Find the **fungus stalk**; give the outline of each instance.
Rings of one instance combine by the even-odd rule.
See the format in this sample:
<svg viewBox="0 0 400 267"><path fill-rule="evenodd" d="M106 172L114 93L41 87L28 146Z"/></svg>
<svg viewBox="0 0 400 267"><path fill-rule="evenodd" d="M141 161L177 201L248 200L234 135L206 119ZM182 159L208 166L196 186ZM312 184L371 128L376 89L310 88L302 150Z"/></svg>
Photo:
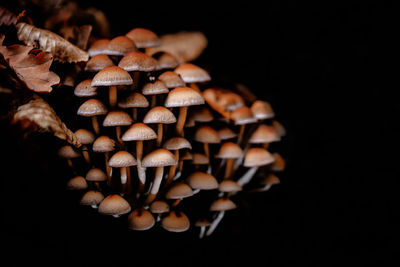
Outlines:
<svg viewBox="0 0 400 267"><path fill-rule="evenodd" d="M174 165L170 166L168 177L165 183L165 186L168 186L174 179L176 173L177 167L177 165ZM179 160L179 150L174 150L174 155L176 158L178 162Z"/></svg>
<svg viewBox="0 0 400 267"><path fill-rule="evenodd" d="M143 146L143 141L139 140L136 143L136 156L137 164L138 176L139 180L138 193L140 193L144 191L144 189L146 181L146 176L145 169L142 165L141 160L142 162Z"/></svg>
<svg viewBox="0 0 400 267"><path fill-rule="evenodd" d="M218 225L222 220L224 216L225 212L224 211L220 211L217 216L214 220L209 227L208 231L206 232L206 236L210 236L214 231Z"/></svg>
<svg viewBox="0 0 400 267"><path fill-rule="evenodd" d="M149 194L146 200L146 204L149 204L153 202L156 197L159 190L160 186L163 176L164 171L164 167L160 166L162 167L157 167L155 173L155 177Z"/></svg>
<svg viewBox="0 0 400 267"><path fill-rule="evenodd" d="M205 234L206 226L201 226L200 228L199 239L202 239L203 238Z"/></svg>
<svg viewBox="0 0 400 267"><path fill-rule="evenodd" d="M99 122L98 124L97 116L93 116L91 117L92 121L92 126L96 135L99 135L100 131Z"/></svg>
<svg viewBox="0 0 400 267"><path fill-rule="evenodd" d="M157 130L157 146L160 147L162 142L163 134L163 125L162 123L158 123Z"/></svg>
<svg viewBox="0 0 400 267"><path fill-rule="evenodd" d="M180 106L178 120L176 126L176 130L178 135L182 137L184 137L184 127L187 115L188 106L183 106L181 108Z"/></svg>
<svg viewBox="0 0 400 267"><path fill-rule="evenodd" d="M109 87L109 103L112 108L114 108L116 106L117 100L117 86L114 85Z"/></svg>
<svg viewBox="0 0 400 267"><path fill-rule="evenodd" d="M237 181L237 183L239 186L243 186L250 182L252 178L258 169L258 167L252 167Z"/></svg>
<svg viewBox="0 0 400 267"><path fill-rule="evenodd" d="M231 177L234 163L235 159L231 158L227 158L226 160L225 173L225 179L229 179Z"/></svg>

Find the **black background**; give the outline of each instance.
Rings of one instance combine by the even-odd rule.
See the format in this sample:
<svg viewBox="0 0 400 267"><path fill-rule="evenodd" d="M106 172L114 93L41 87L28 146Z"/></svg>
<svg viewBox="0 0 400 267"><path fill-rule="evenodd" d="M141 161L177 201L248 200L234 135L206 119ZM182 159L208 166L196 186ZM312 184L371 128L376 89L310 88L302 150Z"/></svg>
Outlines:
<svg viewBox="0 0 400 267"><path fill-rule="evenodd" d="M196 229L180 234L171 234L158 228L144 233L129 231L121 220L100 216L93 211L79 207L77 196L65 190L65 182L56 173L65 166L54 155L59 141L47 142L48 137L34 136L32 140L23 141L2 121L4 137L1 143L2 154L7 157L1 165L3 170L1 199L2 205L2 261L68 263L126 263L131 265L148 264L200 265L218 263L224 266L242 263L265 266L291 266L302 263L308 266L323 266L348 264L386 266L396 259L395 223L398 216L395 207L396 184L395 178L399 177L398 156L398 121L399 107L395 92L399 85L395 79L394 38L397 34L391 2L375 4L363 3L331 4L302 3L305 1L271 1L261 4L229 4L218 6L209 3L187 2L181 5L168 3L138 2L130 3L115 0L110 3L87 1L81 5L94 5L103 10L109 18L113 35L124 34L134 27L147 27L160 35L185 30L200 30L207 36L210 44L196 63L208 69L213 77L221 77L245 84L253 90L259 98L269 101L277 114L276 118L286 127L288 134L283 140L279 151L287 161L287 170L280 175L281 183L264 194L244 195L238 209L229 213L213 236L204 240L198 240Z"/></svg>

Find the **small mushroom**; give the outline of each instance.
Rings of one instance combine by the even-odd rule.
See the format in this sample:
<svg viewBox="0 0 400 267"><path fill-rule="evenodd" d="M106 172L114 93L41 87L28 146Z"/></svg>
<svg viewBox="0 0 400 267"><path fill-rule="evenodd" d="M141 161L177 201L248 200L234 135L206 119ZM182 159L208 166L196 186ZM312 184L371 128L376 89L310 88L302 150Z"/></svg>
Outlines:
<svg viewBox="0 0 400 267"><path fill-rule="evenodd" d="M87 181L94 182L97 188L100 189L99 181L100 182L102 182L107 180L107 176L101 169L97 168L92 168L87 172L86 177L85 177Z"/></svg>
<svg viewBox="0 0 400 267"><path fill-rule="evenodd" d="M237 134L227 127L225 127L217 131L219 136L221 140L226 140L234 138L238 137L237 136Z"/></svg>
<svg viewBox="0 0 400 267"><path fill-rule="evenodd" d="M236 125L240 125L240 129L237 143L240 145L242 142L244 136L245 130L247 124L255 123L257 119L253 117L253 114L249 108L245 106L243 106L236 109L232 112L231 113L231 117L234 122Z"/></svg>
<svg viewBox="0 0 400 267"><path fill-rule="evenodd" d="M80 204L86 206L90 206L95 209L97 209L99 204L103 201L104 197L104 196L101 192L93 190L89 190L83 195L80 201Z"/></svg>
<svg viewBox="0 0 400 267"><path fill-rule="evenodd" d="M128 53L132 51L136 51L137 49L136 45L131 39L126 37L127 36L118 36L112 39L111 39L104 54L112 56L123 56Z"/></svg>
<svg viewBox="0 0 400 267"><path fill-rule="evenodd" d="M192 88L197 91L200 92L200 91L196 83L207 82L211 80L211 78L207 71L191 63L183 63L174 70L175 73L179 74L185 83L189 83Z"/></svg>
<svg viewBox="0 0 400 267"><path fill-rule="evenodd" d="M82 144L81 148L82 154L86 162L90 165L91 163L90 156L88 150L88 145L92 144L95 139L94 135L91 131L84 129L77 129L79 130L75 131L75 135L80 143Z"/></svg>
<svg viewBox="0 0 400 267"><path fill-rule="evenodd" d="M175 56L174 56L170 53L164 51L160 51L158 52L153 54L152 57L156 59L158 63L157 66L156 70L174 69L175 68L179 65L179 62Z"/></svg>
<svg viewBox="0 0 400 267"><path fill-rule="evenodd" d="M128 170L129 167L137 165L136 159L129 152L125 151L119 151L112 156L107 164L111 167L118 168L120 168L120 174L121 184L123 185L127 184L126 186L128 189L128 193L130 192L131 186L131 181Z"/></svg>
<svg viewBox="0 0 400 267"><path fill-rule="evenodd" d="M272 186L280 183L280 179L274 174L270 173L261 180L260 185L263 187L252 190L254 192L263 192L269 190L271 187Z"/></svg>
<svg viewBox="0 0 400 267"><path fill-rule="evenodd" d="M282 137L286 135L286 130L283 125L279 122L275 120L272 120L272 125L275 129L279 136Z"/></svg>
<svg viewBox="0 0 400 267"><path fill-rule="evenodd" d="M196 131L194 136L194 140L198 142L203 143L204 151L207 157L210 159L209 143L210 144L215 144L220 143L220 139L218 134L216 130L206 125L204 125L199 127Z"/></svg>
<svg viewBox="0 0 400 267"><path fill-rule="evenodd" d="M115 127L116 131L116 136L117 140L121 143L123 143L121 137L121 126L127 126L131 125L133 121L131 117L126 112L118 110L113 110L115 111L110 111L106 116L103 122L103 126L106 127Z"/></svg>
<svg viewBox="0 0 400 267"><path fill-rule="evenodd" d="M92 79L86 79L78 84L75 88L74 90L74 94L79 97L92 97L97 95L97 87L95 87L91 86Z"/></svg>
<svg viewBox="0 0 400 267"><path fill-rule="evenodd" d="M105 54L107 53L108 47L110 40L108 39L100 39L93 42L93 43L88 50L89 56L92 57L97 56L95 55Z"/></svg>
<svg viewBox="0 0 400 267"><path fill-rule="evenodd" d="M215 157L218 158L222 159L226 159L225 174L224 179L229 179L232 175L232 173L234 165L234 160L238 159L243 157L243 150L236 144L232 142L225 142L221 147L218 153Z"/></svg>
<svg viewBox="0 0 400 267"><path fill-rule="evenodd" d="M105 105L103 103L96 99L89 99L80 106L77 112L78 115L86 117L91 117L92 119L92 125L95 132L95 134L99 134L100 132L99 124L98 123L97 116L101 115L105 115L107 113L107 109Z"/></svg>
<svg viewBox="0 0 400 267"><path fill-rule="evenodd" d="M92 146L92 150L97 153L104 153L105 160L106 172L108 179L108 183L110 186L111 182L111 168L108 164L109 158L109 152L114 151L115 147L115 141L110 138L111 137L105 136L99 136L94 142Z"/></svg>
<svg viewBox="0 0 400 267"><path fill-rule="evenodd" d="M100 204L98 208L99 213L101 214L108 215L112 215L112 216L117 218L124 214L128 213L132 210L129 204L124 198L119 195L115 194L106 197Z"/></svg>
<svg viewBox="0 0 400 267"><path fill-rule="evenodd" d="M271 165L271 170L276 172L283 171L285 168L285 161L283 157L278 153L273 153L272 156L274 157L274 161Z"/></svg>
<svg viewBox="0 0 400 267"><path fill-rule="evenodd" d="M169 93L169 91L165 84L161 81L159 80L157 80L153 82L149 82L144 85L142 89L142 94L145 95L151 95L151 107L152 107L156 106L157 100L157 95L161 94L165 94Z"/></svg>
<svg viewBox="0 0 400 267"><path fill-rule="evenodd" d="M162 81L166 86L169 90L170 89L178 87L182 87L185 86L185 83L180 76L176 73L172 71L164 71L158 78L158 80Z"/></svg>
<svg viewBox="0 0 400 267"><path fill-rule="evenodd" d="M196 193L201 190L210 190L217 189L218 187L218 183L215 177L210 174L202 172L195 172L191 174L190 174L186 180L186 181L193 190L194 188L194 193Z"/></svg>
<svg viewBox="0 0 400 267"><path fill-rule="evenodd" d="M171 124L176 122L176 119L174 115L171 111L164 107L160 106L156 106L147 112L143 120L144 124L157 124L157 146L160 146L162 142L163 134L163 124Z"/></svg>
<svg viewBox="0 0 400 267"><path fill-rule="evenodd" d="M184 149L192 149L192 147L188 140L182 137L174 137L169 139L164 143L163 147L168 150L173 151L176 158L180 163L181 161L179 154L179 150ZM172 182L175 176L176 171L177 167L176 165L172 166L171 165L169 172L168 177L165 184L167 186Z"/></svg>
<svg viewBox="0 0 400 267"><path fill-rule="evenodd" d="M209 166L207 172L210 173L211 173L210 162L209 158L206 155L198 153L193 153L192 156L192 164L196 166L195 167L196 170L199 169L199 165L207 165Z"/></svg>
<svg viewBox="0 0 400 267"><path fill-rule="evenodd" d="M279 135L274 127L262 124L257 127L257 128L252 134L249 139L249 144L262 144L264 148L268 148L268 145L272 142L276 142L281 140L280 136Z"/></svg>
<svg viewBox="0 0 400 267"><path fill-rule="evenodd" d="M157 219L156 217L157 222L161 220L161 214L166 213L170 211L170 207L169 207L168 203L162 200L156 200L152 202L150 206L150 211L155 214L157 214Z"/></svg>
<svg viewBox="0 0 400 267"><path fill-rule="evenodd" d="M148 211L142 208L137 208L130 213L128 217L128 222L129 226L128 227L133 230L137 230L141 231L148 230L154 226L155 222L155 220L152 214Z"/></svg>
<svg viewBox="0 0 400 267"><path fill-rule="evenodd" d="M234 193L238 192L242 190L242 187L238 185L236 181L230 179L226 179L221 182L218 187L219 191L223 193L227 193L227 197L228 196L232 193Z"/></svg>
<svg viewBox="0 0 400 267"><path fill-rule="evenodd" d="M94 56L86 63L85 70L85 71L92 72L97 72L107 67L114 66L114 64L110 58L107 55L103 54L99 54Z"/></svg>
<svg viewBox="0 0 400 267"><path fill-rule="evenodd" d="M207 219L203 218L199 219L198 219L195 224L196 227L200 227L200 229L199 238L201 239L203 238L205 233L206 227L210 226L211 224Z"/></svg>
<svg viewBox="0 0 400 267"><path fill-rule="evenodd" d="M188 218L183 212L179 211L171 211L168 215L162 219L161 226L166 230L172 232L182 232L187 231L190 227L190 222Z"/></svg>
<svg viewBox="0 0 400 267"><path fill-rule="evenodd" d="M155 47L160 46L161 42L159 38L155 33L150 30L143 28L141 28L137 27L128 32L126 35L129 38L135 43L138 48L144 48Z"/></svg>
<svg viewBox="0 0 400 267"><path fill-rule="evenodd" d="M218 225L222 220L225 214L225 211L231 210L236 208L236 204L230 200L231 199L225 197L221 197L213 202L210 207L210 211L217 211L218 213L217 217L214 219L206 233L206 236L210 236L214 231Z"/></svg>
<svg viewBox="0 0 400 267"><path fill-rule="evenodd" d="M145 108L149 106L149 103L147 99L142 94L135 92L133 92L125 98L118 103L118 107L123 108L123 109L132 108L132 117L134 121L137 121L137 108Z"/></svg>
<svg viewBox="0 0 400 267"><path fill-rule="evenodd" d="M67 188L71 190L83 190L88 188L88 185L85 178L81 176L76 176L72 178L67 182Z"/></svg>
<svg viewBox="0 0 400 267"><path fill-rule="evenodd" d="M250 108L254 116L257 120L263 120L273 118L275 115L273 110L271 106L268 102L260 100L255 100L257 101L254 101Z"/></svg>
<svg viewBox="0 0 400 267"><path fill-rule="evenodd" d="M68 145L64 145L66 146L62 146L58 151L58 155L61 157L66 159L68 164L70 168L74 169L74 165L72 161L73 158L77 158L81 156L81 154L75 150L72 146Z"/></svg>
<svg viewBox="0 0 400 267"><path fill-rule="evenodd" d="M186 184L181 182L176 182L178 183L173 184L166 193L165 195L166 199L171 199L176 201L170 206L172 207L176 207L180 202L183 198L189 197L193 195L193 191L190 186Z"/></svg>

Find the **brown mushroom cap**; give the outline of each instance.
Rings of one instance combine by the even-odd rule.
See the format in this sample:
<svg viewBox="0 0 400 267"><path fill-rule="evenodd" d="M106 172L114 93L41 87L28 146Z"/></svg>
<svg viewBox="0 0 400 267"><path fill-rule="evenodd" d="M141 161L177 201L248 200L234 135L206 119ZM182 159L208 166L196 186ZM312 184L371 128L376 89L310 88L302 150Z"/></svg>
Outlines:
<svg viewBox="0 0 400 267"><path fill-rule="evenodd" d="M133 230L138 230L140 231L147 230L154 226L155 222L155 220L152 214L148 211L142 208L141 208L133 210L130 214L129 213L128 220L129 225L128 227Z"/></svg>
<svg viewBox="0 0 400 267"><path fill-rule="evenodd" d="M112 156L109 161L108 164L110 167L114 167L119 168L133 166L137 165L136 159L134 158L132 154L126 151L119 151Z"/></svg>
<svg viewBox="0 0 400 267"><path fill-rule="evenodd" d="M231 210L236 208L236 204L231 200L229 198L223 197L216 200L212 203L210 207L210 211L222 211Z"/></svg>
<svg viewBox="0 0 400 267"><path fill-rule="evenodd" d="M272 121L272 126L275 128L277 132L281 137L286 135L286 130L283 125L279 122L275 120Z"/></svg>
<svg viewBox="0 0 400 267"><path fill-rule="evenodd" d="M236 181L229 179L224 179L219 185L218 189L222 192L228 192L226 193L241 191L242 189L242 187L238 185Z"/></svg>
<svg viewBox="0 0 400 267"><path fill-rule="evenodd" d="M118 110L113 110L108 113L103 122L103 126L107 127L114 126L124 126L131 125L133 121L129 114L126 113L126 112Z"/></svg>
<svg viewBox="0 0 400 267"><path fill-rule="evenodd" d="M158 80L154 81L156 82L149 82L144 85L142 89L142 94L145 95L146 95L165 94L169 92L168 88L166 86L162 81Z"/></svg>
<svg viewBox="0 0 400 267"><path fill-rule="evenodd" d="M191 111L190 116L195 122L209 122L214 120L214 118L210 110L206 106L202 106L198 108Z"/></svg>
<svg viewBox="0 0 400 267"><path fill-rule="evenodd" d="M174 56L170 53L162 51L159 52L152 55L152 57L156 59L158 63L156 70L168 69L172 69L176 68L179 64L179 62L175 56Z"/></svg>
<svg viewBox="0 0 400 267"><path fill-rule="evenodd" d="M153 213L165 213L170 211L170 207L169 207L168 203L162 200L155 200L157 201L153 201L150 206L150 211Z"/></svg>
<svg viewBox="0 0 400 267"><path fill-rule="evenodd" d="M110 40L106 39L100 39L96 41L95 41L88 50L90 57L93 57L100 54L106 54Z"/></svg>
<svg viewBox="0 0 400 267"><path fill-rule="evenodd" d="M81 82L76 86L74 90L74 94L79 97L87 97L96 96L97 94L97 87L95 87L91 86L92 79L88 79Z"/></svg>
<svg viewBox="0 0 400 267"><path fill-rule="evenodd" d="M105 136L99 136L94 142L92 146L92 150L95 152L99 153L110 152L114 150L115 148L115 141L110 138L111 137Z"/></svg>
<svg viewBox="0 0 400 267"><path fill-rule="evenodd" d="M103 200L104 199L104 195L101 192L93 190L89 190L83 195L80 201L80 204L83 205L96 205L100 204Z"/></svg>
<svg viewBox="0 0 400 267"><path fill-rule="evenodd" d="M96 99L89 99L80 106L77 112L77 114L81 116L90 117L99 115L103 115L107 113L107 109L105 105L103 103Z"/></svg>
<svg viewBox="0 0 400 267"><path fill-rule="evenodd" d="M126 35L129 38L135 43L138 48L142 48L155 47L160 46L161 42L158 36L153 32L147 29L137 27L128 32Z"/></svg>
<svg viewBox="0 0 400 267"><path fill-rule="evenodd" d="M179 199L189 197L193 195L193 192L190 186L186 184L181 182L177 182L170 187L165 196L168 199Z"/></svg>
<svg viewBox="0 0 400 267"><path fill-rule="evenodd" d="M124 69L117 66L111 66L103 69L97 73L94 77L92 81L92 86L107 86L126 85L130 85L134 82L133 81L129 73L125 70Z"/></svg>
<svg viewBox="0 0 400 267"><path fill-rule="evenodd" d="M123 198L119 195L113 194L115 195L110 195L105 198L104 199L100 204L98 208L99 213L109 215L120 215L125 214L130 212L131 208L128 202Z"/></svg>
<svg viewBox="0 0 400 267"><path fill-rule="evenodd" d="M149 105L149 103L147 99L142 94L135 92L134 92L122 100L118 103L118 107L123 108L127 108L148 107Z"/></svg>
<svg viewBox="0 0 400 267"><path fill-rule="evenodd" d="M208 165L209 163L209 159L206 155L198 153L193 153L192 156L192 163L198 165Z"/></svg>
<svg viewBox="0 0 400 267"><path fill-rule="evenodd" d="M64 145L66 146L62 146L58 151L58 155L63 158L71 159L72 158L76 158L81 156L81 154L75 150L72 146L68 145Z"/></svg>
<svg viewBox="0 0 400 267"><path fill-rule="evenodd" d="M271 163L275 160L274 158L266 149L262 148L250 148L247 152L244 159L244 166L247 167L256 167L266 165Z"/></svg>
<svg viewBox="0 0 400 267"><path fill-rule="evenodd" d="M93 142L95 139L95 138L94 134L90 131L82 128L75 131L75 135L78 140L81 144L86 145L93 143Z"/></svg>
<svg viewBox="0 0 400 267"><path fill-rule="evenodd" d="M97 72L105 68L106 67L114 66L114 64L113 62L107 55L103 54L99 54L94 56L86 63L85 70L86 71L93 72Z"/></svg>
<svg viewBox="0 0 400 267"><path fill-rule="evenodd" d="M246 107L247 106L243 106L236 109L231 113L231 117L233 121L234 121L236 125L240 125L254 123L256 122L256 118L254 117L252 112L251 112L250 108Z"/></svg>
<svg viewBox="0 0 400 267"><path fill-rule="evenodd" d="M218 188L218 183L215 177L210 174L204 172L200 172L198 171L189 175L186 181L193 189L208 190L210 190Z"/></svg>
<svg viewBox="0 0 400 267"><path fill-rule="evenodd" d="M179 158L182 160L191 160L193 159L193 155L188 151L187 151ZM205 155L204 156L205 158Z"/></svg>
<svg viewBox="0 0 400 267"><path fill-rule="evenodd" d="M221 140L225 140L237 137L237 134L227 127L226 127L224 128L223 128L217 131L219 136Z"/></svg>
<svg viewBox="0 0 400 267"><path fill-rule="evenodd" d="M178 150L188 148L188 149L192 149L192 147L188 140L182 137L172 137L165 142L163 146L165 149L172 150Z"/></svg>
<svg viewBox="0 0 400 267"><path fill-rule="evenodd" d="M101 169L97 168L92 168L87 172L86 177L85 177L87 181L91 181L96 182L106 181L107 180L107 176Z"/></svg>
<svg viewBox="0 0 400 267"><path fill-rule="evenodd" d="M253 144L260 143L269 143L273 142L280 141L280 137L273 126L263 125L263 124L258 126L256 130L254 131L249 140L249 143Z"/></svg>
<svg viewBox="0 0 400 267"><path fill-rule="evenodd" d="M147 112L143 120L143 122L147 124L156 123L170 124L176 122L176 118L172 112L166 108L162 106L156 106Z"/></svg>
<svg viewBox="0 0 400 267"><path fill-rule="evenodd" d="M217 131L209 126L205 125L201 126L196 130L194 137L194 140L203 143L208 143L213 144L220 143L220 139Z"/></svg>
<svg viewBox="0 0 400 267"><path fill-rule="evenodd" d="M134 51L125 55L120 61L118 65L121 69L122 68L127 71L137 71L150 72L155 70L157 66L157 60L139 51Z"/></svg>
<svg viewBox="0 0 400 267"><path fill-rule="evenodd" d="M183 212L177 211L172 211L167 216L162 219L161 226L166 230L172 232L183 232L189 229L190 225L190 222L188 218Z"/></svg>
<svg viewBox="0 0 400 267"><path fill-rule="evenodd" d="M151 152L144 157L142 161L142 166L145 167L154 167L169 166L176 165L177 161L174 155L168 150L163 148L159 148Z"/></svg>
<svg viewBox="0 0 400 267"><path fill-rule="evenodd" d="M259 100L257 100L252 104L251 109L252 113L253 112L255 118L260 120L272 118L275 116L274 112L271 106L268 102Z"/></svg>
<svg viewBox="0 0 400 267"><path fill-rule="evenodd" d="M191 88L187 87L177 87L169 92L167 97L165 101L165 106L168 107L180 107L184 106L201 105L205 103L205 102L201 94L195 90Z"/></svg>
<svg viewBox="0 0 400 267"><path fill-rule="evenodd" d="M202 219L198 219L195 224L196 227L206 227L211 225L211 222L204 218L200 218Z"/></svg>
<svg viewBox="0 0 400 267"><path fill-rule="evenodd" d="M114 38L108 43L108 49L106 53L105 54L109 55L122 56L132 51L138 50L134 42L129 38L125 36L118 36Z"/></svg>
<svg viewBox="0 0 400 267"><path fill-rule="evenodd" d="M270 185L278 184L280 183L280 179L274 174L271 173L266 176L260 181L261 185L265 186Z"/></svg>
<svg viewBox="0 0 400 267"><path fill-rule="evenodd" d="M167 87L168 88L172 88L181 87L185 86L185 83L180 76L176 73L172 71L165 71L167 72L163 72L158 78L158 80L162 81Z"/></svg>
<svg viewBox="0 0 400 267"><path fill-rule="evenodd" d="M272 155L274 158L275 159L272 165L271 166L271 170L274 171L283 171L285 168L285 161L283 157L279 154L277 153L273 153Z"/></svg>
<svg viewBox="0 0 400 267"><path fill-rule="evenodd" d="M71 190L80 190L87 189L88 185L85 178L82 176L76 176L72 178L67 182L67 188Z"/></svg>
<svg viewBox="0 0 400 267"><path fill-rule="evenodd" d="M132 125L131 125L129 129L123 134L122 139L124 141L152 140L157 138L157 135L152 128L143 123L136 123Z"/></svg>
<svg viewBox="0 0 400 267"><path fill-rule="evenodd" d="M242 158L244 154L242 148L241 150L240 146L232 142L227 142L223 144L222 145L218 153L215 157L217 158L226 159L233 159Z"/></svg>
<svg viewBox="0 0 400 267"><path fill-rule="evenodd" d="M193 64L189 63L183 63L174 70L177 74L179 74L185 83L189 83L206 82L211 80L211 78L207 71Z"/></svg>

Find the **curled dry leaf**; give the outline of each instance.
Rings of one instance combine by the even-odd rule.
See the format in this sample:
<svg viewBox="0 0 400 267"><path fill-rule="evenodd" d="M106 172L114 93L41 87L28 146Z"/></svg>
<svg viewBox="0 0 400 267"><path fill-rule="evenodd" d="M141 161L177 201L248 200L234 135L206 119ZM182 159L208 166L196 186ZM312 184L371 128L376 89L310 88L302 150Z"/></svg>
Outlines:
<svg viewBox="0 0 400 267"><path fill-rule="evenodd" d="M60 36L50 31L42 29L37 28L31 25L24 23L19 23L16 25L18 38L26 44L34 46L39 44L39 48L43 50L51 53L54 57L54 59L64 63L65 62L71 63L76 62L87 61L89 57L88 53L69 42Z"/></svg>
<svg viewBox="0 0 400 267"><path fill-rule="evenodd" d="M47 102L41 98L35 95L34 99L23 105L18 108L16 113L14 114L13 123L16 124L20 123L21 127L25 129L30 129L31 131L48 132L61 139L65 140L71 144L77 147L81 146L74 133L70 130L67 127L61 120Z"/></svg>

